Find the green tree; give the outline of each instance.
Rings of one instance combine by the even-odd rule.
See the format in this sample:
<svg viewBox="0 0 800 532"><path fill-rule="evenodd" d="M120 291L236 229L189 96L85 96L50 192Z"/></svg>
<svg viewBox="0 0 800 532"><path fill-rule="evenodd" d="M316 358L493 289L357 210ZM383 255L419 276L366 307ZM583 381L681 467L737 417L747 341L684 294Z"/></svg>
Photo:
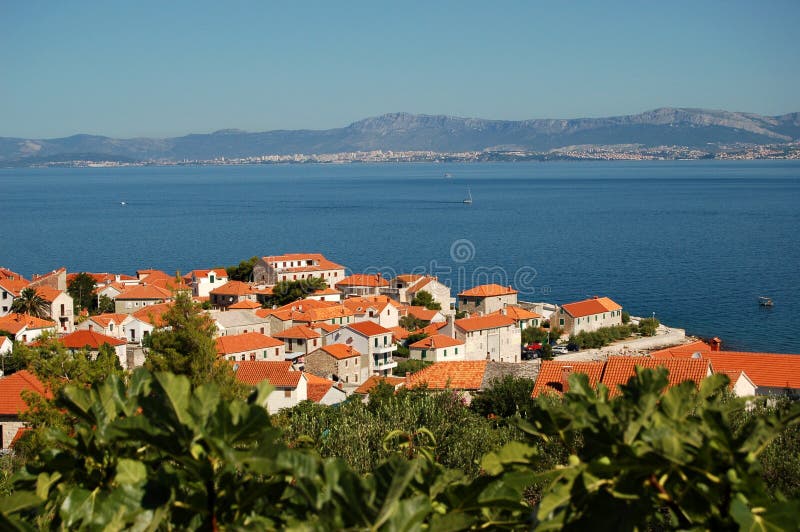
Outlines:
<svg viewBox="0 0 800 532"><path fill-rule="evenodd" d="M621 319L623 324L627 324L630 323L630 314L626 311L622 311L621 315Z"/></svg>
<svg viewBox="0 0 800 532"><path fill-rule="evenodd" d="M96 312L99 314L107 313L111 313L115 312L115 304L114 300L104 294L99 296L97 304Z"/></svg>
<svg viewBox="0 0 800 532"><path fill-rule="evenodd" d="M524 344L539 343L545 343L549 335L549 331L543 328L539 327L535 327L531 326L526 328L522 332L522 341Z"/></svg>
<svg viewBox="0 0 800 532"><path fill-rule="evenodd" d="M318 290L327 288L327 284L324 279L317 277L310 277L312 278L294 281L280 281L273 286L272 291L272 295L267 297L264 302L265 307L282 306L300 299L303 299Z"/></svg>
<svg viewBox="0 0 800 532"><path fill-rule="evenodd" d="M430 310L441 310L441 304L435 301L434 300L432 294L424 290L421 290L415 294L411 302L411 305L416 306L422 306Z"/></svg>
<svg viewBox="0 0 800 532"><path fill-rule="evenodd" d="M508 375L492 382L489 388L476 396L471 403L470 408L483 417L493 416L508 418L521 414L525 415L529 412L533 403L531 396L535 381L530 379Z"/></svg>
<svg viewBox="0 0 800 532"><path fill-rule="evenodd" d="M240 261L238 265L225 267L229 280L234 280L246 282L251 280L254 266L259 259L256 255L249 259Z"/></svg>
<svg viewBox="0 0 800 532"><path fill-rule="evenodd" d="M213 381L218 382L226 397L240 397L247 391L236 379L230 364L218 357L214 337L216 328L210 317L185 293L177 293L173 304L162 316L166 327L154 330L150 335L145 366L152 371L167 371L179 375L187 375L194 386Z"/></svg>
<svg viewBox="0 0 800 532"><path fill-rule="evenodd" d="M641 335L646 336L654 336L660 323L658 319L654 317L649 318L644 318L639 321L638 330Z"/></svg>
<svg viewBox="0 0 800 532"><path fill-rule="evenodd" d="M31 287L27 287L20 292L20 296L14 299L11 306L11 311L17 313L26 314L40 318L45 318L49 316L50 310L50 304L37 292L36 288Z"/></svg>
<svg viewBox="0 0 800 532"><path fill-rule="evenodd" d="M432 364L432 362L426 360L409 359L399 362L397 366L393 371L393 375L402 377L410 373L415 373Z"/></svg>
<svg viewBox="0 0 800 532"><path fill-rule="evenodd" d="M548 343L544 343L540 351L542 360L553 360L553 351L552 346Z"/></svg>
<svg viewBox="0 0 800 532"><path fill-rule="evenodd" d="M95 279L90 275L84 272L80 272L67 284L67 293L72 297L77 311L84 309L91 312L96 310L98 305L95 293L96 287Z"/></svg>
<svg viewBox="0 0 800 532"><path fill-rule="evenodd" d="M430 322L423 320L409 314L410 315L402 316L399 320L399 325L408 331L416 331L421 329L427 326Z"/></svg>

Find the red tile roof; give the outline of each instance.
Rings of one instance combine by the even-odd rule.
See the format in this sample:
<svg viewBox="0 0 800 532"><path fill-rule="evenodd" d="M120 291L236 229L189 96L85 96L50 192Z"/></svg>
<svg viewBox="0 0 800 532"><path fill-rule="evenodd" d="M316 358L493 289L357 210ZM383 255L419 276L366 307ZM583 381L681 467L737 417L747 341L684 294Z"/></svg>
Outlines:
<svg viewBox="0 0 800 532"><path fill-rule="evenodd" d="M701 359L657 359L642 357L611 356L606 363L601 380L609 389L609 396L613 397L621 393L618 386L627 383L629 379L635 375L635 367L646 368L653 368L664 367L669 371L668 380L668 387L690 380L698 384L709 375L710 371L709 361Z"/></svg>
<svg viewBox="0 0 800 532"><path fill-rule="evenodd" d="M380 295L372 295L374 296L358 297L351 297L342 301L342 304L352 311L355 315L364 315L369 309L373 309L378 312L382 312L388 305L397 306L395 302L386 296Z"/></svg>
<svg viewBox="0 0 800 532"><path fill-rule="evenodd" d="M405 382L406 379L400 377L386 376L371 376L353 391L357 394L367 394L380 383L384 382L395 388L399 385Z"/></svg>
<svg viewBox="0 0 800 532"><path fill-rule="evenodd" d="M411 333L402 327L398 326L396 327L391 327L390 330L392 333L395 341L404 340L408 337Z"/></svg>
<svg viewBox="0 0 800 532"><path fill-rule="evenodd" d="M337 288L349 286L370 287L383 287L389 285L388 281L379 274L354 274L341 280L335 285Z"/></svg>
<svg viewBox="0 0 800 532"><path fill-rule="evenodd" d="M316 253L292 253L275 256L265 256L261 258L269 264L274 264L276 269L288 271L306 271L325 270L344 269L344 266L335 263L325 258L322 254ZM310 260L316 263L312 266L284 267L279 263L285 262L300 261L304 262Z"/></svg>
<svg viewBox="0 0 800 532"><path fill-rule="evenodd" d="M466 318L455 320L455 326L466 332L481 330L512 326L516 325L516 322L510 317L499 315L489 315L485 316L482 316Z"/></svg>
<svg viewBox="0 0 800 532"><path fill-rule="evenodd" d="M402 307L401 311L403 311L408 315L412 316L417 319L430 322L436 315L440 311L434 310L430 310L425 307L421 306L413 306L410 305Z"/></svg>
<svg viewBox="0 0 800 532"><path fill-rule="evenodd" d="M560 307L575 318L582 317L614 311L623 309L620 305L606 297L595 297L581 301L565 304Z"/></svg>
<svg viewBox="0 0 800 532"><path fill-rule="evenodd" d="M51 398L52 396L39 379L32 373L27 370L21 370L11 375L0 378L0 415L12 416L16 416L29 409L22 397L22 391L29 390L35 392L45 397Z"/></svg>
<svg viewBox="0 0 800 532"><path fill-rule="evenodd" d="M476 390L480 389L483 381L488 361L469 361L437 362L406 378L406 387L411 388L427 385L428 389L443 389L447 388L463 390Z"/></svg>
<svg viewBox="0 0 800 532"><path fill-rule="evenodd" d="M194 278L207 277L211 273L215 274L217 278L227 278L228 276L227 272L223 269L218 268L214 269L199 269L190 271L185 277L190 277L188 278L196 277Z"/></svg>
<svg viewBox="0 0 800 532"><path fill-rule="evenodd" d="M4 330L15 335L25 328L29 330L51 328L56 326L55 322L50 320L38 318L27 314L11 313L4 316L0 317L0 330Z"/></svg>
<svg viewBox="0 0 800 532"><path fill-rule="evenodd" d="M292 363L288 361L231 361L230 363L234 369L236 378L243 383L251 385L256 385L266 380L272 385L278 388L296 388L303 374L302 372L291 370Z"/></svg>
<svg viewBox="0 0 800 532"><path fill-rule="evenodd" d="M304 374L307 381L307 394L308 400L319 403L327 392L334 386L334 381L305 372Z"/></svg>
<svg viewBox="0 0 800 532"><path fill-rule="evenodd" d="M21 279L0 279L0 288L1 288L13 295L11 296L18 297L21 291L28 286L29 282L25 280L20 278Z"/></svg>
<svg viewBox="0 0 800 532"><path fill-rule="evenodd" d="M119 300L163 300L172 298L172 294L168 289L153 285L145 285L141 284L127 287L114 299Z"/></svg>
<svg viewBox="0 0 800 532"><path fill-rule="evenodd" d="M24 280L23 276L9 269L0 266L0 280L17 280L19 279Z"/></svg>
<svg viewBox="0 0 800 532"><path fill-rule="evenodd" d="M339 360L360 356L361 354L355 349L345 344L329 344L319 349Z"/></svg>
<svg viewBox="0 0 800 532"><path fill-rule="evenodd" d="M237 335L222 336L217 338L215 342L218 355L226 355L269 348L280 347L285 344L281 341L276 339L256 332L250 332Z"/></svg>
<svg viewBox="0 0 800 532"><path fill-rule="evenodd" d="M438 334L438 331L446 326L448 322L433 322L426 326L421 329L414 331L414 334L421 333L425 334L429 336L431 335Z"/></svg>
<svg viewBox="0 0 800 532"><path fill-rule="evenodd" d="M532 393L532 397L536 397L541 394L546 393L552 393L559 394L567 390L567 382L565 378L572 373L582 373L588 376L590 386L595 387L600 381L605 364L603 361L591 362L544 361L543 360Z"/></svg>
<svg viewBox="0 0 800 532"><path fill-rule="evenodd" d="M409 348L432 349L436 349L450 347L461 346L465 345L465 341L458 340L442 334L436 334L424 338L410 345Z"/></svg>
<svg viewBox="0 0 800 532"><path fill-rule="evenodd" d="M152 325L155 327L162 327L166 325L163 315L174 305L170 302L168 303L162 303L153 305L149 305L136 311L131 315L136 318Z"/></svg>
<svg viewBox="0 0 800 532"><path fill-rule="evenodd" d="M650 357L667 358L684 358L697 352L703 353L711 351L711 346L701 340L697 340L689 343L650 352Z"/></svg>
<svg viewBox="0 0 800 532"><path fill-rule="evenodd" d="M244 295L250 295L255 293L254 288L249 284L239 281L233 280L235 281L229 281L223 285L210 291L210 294L223 295L235 295L239 296Z"/></svg>
<svg viewBox="0 0 800 532"><path fill-rule="evenodd" d="M88 320L96 323L104 328L109 326L107 325L112 322L119 325L132 315L127 314L117 313L105 313L89 317Z"/></svg>
<svg viewBox="0 0 800 532"><path fill-rule="evenodd" d="M60 338L59 340L65 347L73 349L81 349L85 347L95 350L99 349L104 344L108 344L112 346L118 346L127 344L126 340L111 337L92 330L78 330Z"/></svg>
<svg viewBox="0 0 800 532"><path fill-rule="evenodd" d="M253 309L257 309L261 308L261 304L251 300L241 300L227 307L227 308L232 310L239 309L249 310Z"/></svg>
<svg viewBox="0 0 800 532"><path fill-rule="evenodd" d="M391 331L374 322L368 321L365 321L347 325L348 328L364 336L370 337L382 334L391 334Z"/></svg>
<svg viewBox="0 0 800 532"><path fill-rule="evenodd" d="M304 325L295 325L283 331L272 335L276 338L286 339L290 338L293 339L307 339L320 338L322 334Z"/></svg>
<svg viewBox="0 0 800 532"><path fill-rule="evenodd" d="M509 305L489 315L504 315L510 317L516 321L532 319L540 319L544 317L536 312L533 312L516 305Z"/></svg>
<svg viewBox="0 0 800 532"><path fill-rule="evenodd" d="M508 287L495 284L488 284L484 285L480 285L464 291L459 294L460 297L490 297L513 294L518 294L516 290L509 286Z"/></svg>

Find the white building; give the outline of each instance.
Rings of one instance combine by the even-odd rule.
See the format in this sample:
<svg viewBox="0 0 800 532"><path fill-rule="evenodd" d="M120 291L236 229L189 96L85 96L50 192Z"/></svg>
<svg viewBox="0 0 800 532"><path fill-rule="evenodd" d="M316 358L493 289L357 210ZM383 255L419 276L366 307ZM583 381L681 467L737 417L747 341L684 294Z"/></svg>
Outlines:
<svg viewBox="0 0 800 532"><path fill-rule="evenodd" d="M434 301L440 304L442 311L449 311L453 302L451 295L450 288L439 281L438 277L418 274L400 274L389 282L389 286L381 288L381 293L390 297L396 301L403 304L411 304L415 295L422 291L429 293Z"/></svg>
<svg viewBox="0 0 800 532"><path fill-rule="evenodd" d="M273 414L284 408L290 408L308 399L308 382L302 371L293 371L291 362L255 361L231 362L237 379L246 384L255 386L266 380L274 388L263 405L269 413Z"/></svg>
<svg viewBox="0 0 800 532"><path fill-rule="evenodd" d="M598 329L622 324L622 307L612 300L606 297L594 297L581 301L562 305L551 317L551 327L556 326L563 328L566 335L571 335L583 332L590 332Z"/></svg>
<svg viewBox="0 0 800 532"><path fill-rule="evenodd" d="M271 286L280 281L299 281L312 278L322 278L330 288L334 286L345 277L345 267L335 263L325 258L322 254L314 253L294 253L275 256L265 256L260 258L253 267L253 280L257 283L263 283Z"/></svg>
<svg viewBox="0 0 800 532"><path fill-rule="evenodd" d="M397 304L387 296L379 295L378 296L362 297L352 297L344 300L342 304L353 312L355 322L366 321L372 321L388 329L399 325L400 310Z"/></svg>
<svg viewBox="0 0 800 532"><path fill-rule="evenodd" d="M466 360L488 360L502 362L519 362L521 351L521 332L515 321L511 317L500 315L482 316L461 319L450 322L441 330L442 334L448 335L465 342L465 348Z"/></svg>
<svg viewBox="0 0 800 532"><path fill-rule="evenodd" d="M489 314L497 311L508 305L517 305L517 298L518 292L509 286L508 287L495 284L487 284L473 287L458 294L458 310L472 314Z"/></svg>
<svg viewBox="0 0 800 532"><path fill-rule="evenodd" d="M192 289L192 295L195 297L208 297L211 291L227 283L229 279L226 270L217 268L219 269L215 269L193 270L183 277L186 282Z"/></svg>
<svg viewBox="0 0 800 532"><path fill-rule="evenodd" d="M393 335L391 331L371 321L365 321L351 324L325 335L325 345L338 343L350 346L361 353L360 372L360 382L365 381L369 376L376 375L389 376L397 365L393 358L396 347L393 341Z"/></svg>
<svg viewBox="0 0 800 532"><path fill-rule="evenodd" d="M409 355L411 359L426 361L435 363L438 362L457 361L466 360L466 346L464 341L441 334L436 334L422 339L410 345L409 346Z"/></svg>

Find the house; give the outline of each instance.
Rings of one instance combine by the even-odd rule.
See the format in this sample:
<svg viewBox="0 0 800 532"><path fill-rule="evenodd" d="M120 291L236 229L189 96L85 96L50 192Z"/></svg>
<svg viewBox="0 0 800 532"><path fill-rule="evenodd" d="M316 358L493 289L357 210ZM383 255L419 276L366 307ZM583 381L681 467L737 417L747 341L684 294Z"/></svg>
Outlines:
<svg viewBox="0 0 800 532"><path fill-rule="evenodd" d="M342 343L324 345L305 356L305 371L312 374L331 379L343 383L361 383L365 381L361 377L361 368L362 354L350 345Z"/></svg>
<svg viewBox="0 0 800 532"><path fill-rule="evenodd" d="M377 295L379 296L359 297L351 297L341 303L353 313L355 322L362 321L372 321L388 329L399 326L400 313L399 304L385 295Z"/></svg>
<svg viewBox="0 0 800 532"><path fill-rule="evenodd" d="M32 392L51 399L52 395L35 375L27 370L21 370L11 375L0 377L0 448L5 451L9 449L17 434L25 425L21 418L21 414L28 410L28 406L22 396L25 391Z"/></svg>
<svg viewBox="0 0 800 532"><path fill-rule="evenodd" d="M307 381L307 396L308 400L321 404L328 405L334 405L343 402L347 397L346 392L332 381L307 372L304 375Z"/></svg>
<svg viewBox="0 0 800 532"><path fill-rule="evenodd" d="M238 281L228 281L227 283L214 289L209 291L210 302L213 307L219 309L224 309L229 307L233 304L244 300L256 302L257 298L256 290L249 284Z"/></svg>
<svg viewBox="0 0 800 532"><path fill-rule="evenodd" d="M13 337L12 339L19 342L28 343L42 336L43 333L47 332L55 334L56 330L56 323L53 321L39 318L25 314L11 313L4 316L0 317L0 330L10 333Z"/></svg>
<svg viewBox="0 0 800 532"><path fill-rule="evenodd" d="M258 332L265 335L271 335L270 321L268 317L261 316L257 311L235 309L226 311L214 310L207 312L217 326L217 334L222 336L229 335L236 335L251 332Z"/></svg>
<svg viewBox="0 0 800 532"><path fill-rule="evenodd" d="M254 310L262 308L261 304L255 301L251 300L242 300L228 306L227 309L230 310Z"/></svg>
<svg viewBox="0 0 800 532"><path fill-rule="evenodd" d="M600 328L614 326L622 324L622 307L612 300L606 297L596 297L580 301L561 305L551 318L551 326L557 326L563 328L566 335L573 335L582 332L591 332Z"/></svg>
<svg viewBox="0 0 800 532"><path fill-rule="evenodd" d="M721 342L716 338L710 345L701 341L651 352L650 356L656 360L698 358L710 361L715 372L727 374L731 379L735 392L745 394L748 388L747 381L738 382L742 371L755 387L754 395L800 395L800 359L797 354L785 354L758 352L725 351L721 349Z"/></svg>
<svg viewBox="0 0 800 532"><path fill-rule="evenodd" d="M59 338L59 342L66 348L75 351L85 349L96 358L100 349L103 345L107 345L113 348L114 352L123 368L132 369L133 364L129 364L126 349L127 340L107 336L98 332L90 330L79 330Z"/></svg>
<svg viewBox="0 0 800 532"><path fill-rule="evenodd" d="M379 274L354 274L343 279L335 283L335 288L341 292L345 298L353 296L359 297L379 295L381 288L390 286L388 281Z"/></svg>
<svg viewBox="0 0 800 532"><path fill-rule="evenodd" d="M409 350L409 357L413 359L433 362L465 360L465 342L442 334L435 334L424 338L408 346Z"/></svg>
<svg viewBox="0 0 800 532"><path fill-rule="evenodd" d="M140 309L132 314L132 319L124 325L127 340L132 343L140 343L157 328L165 327L166 323L163 316L172 306L172 302L167 302L148 306Z"/></svg>
<svg viewBox="0 0 800 532"><path fill-rule="evenodd" d="M323 339L321 334L317 331L305 325L295 325L283 331L274 334L274 338L284 342L285 350L285 358L292 361L296 364L301 365L305 363L305 356L319 347L323 346Z"/></svg>
<svg viewBox="0 0 800 532"><path fill-rule="evenodd" d="M126 325L133 321L133 315L120 313L106 313L93 316L90 316L84 321L76 326L76 330L93 330L112 337L122 339L127 339L126 329Z"/></svg>
<svg viewBox="0 0 800 532"><path fill-rule="evenodd" d="M7 278L0 278L0 317L7 315L12 312L12 305L14 300L19 296L21 291L28 286L29 282L21 277L11 276Z"/></svg>
<svg viewBox="0 0 800 532"><path fill-rule="evenodd" d="M398 365L393 358L393 354L396 350L396 345L393 340L393 332L371 321L363 321L342 327L330 333L325 336L325 345L340 343L351 346L363 355L360 362L360 382L364 381L373 374L386 376L391 375L392 369Z"/></svg>
<svg viewBox="0 0 800 532"><path fill-rule="evenodd" d="M245 334L221 336L215 339L216 350L219 356L231 361L262 360L283 362L285 358L285 349L283 341L255 332L243 333Z"/></svg>
<svg viewBox="0 0 800 532"><path fill-rule="evenodd" d="M447 321L446 317L441 311L435 310L430 310L422 306L416 306L408 305L401 307L400 311L402 315L406 315L411 316L419 320L430 323L443 323Z"/></svg>
<svg viewBox="0 0 800 532"><path fill-rule="evenodd" d="M239 361L231 363L236 377L240 382L252 386L256 386L265 380L274 388L263 405L271 415L284 408L290 408L308 399L308 382L303 372L293 370L291 362L285 361L281 362L271 361Z"/></svg>
<svg viewBox="0 0 800 532"><path fill-rule="evenodd" d="M193 297L209 297L212 290L226 284L229 280L227 272L224 269L218 268L216 269L209 269L193 270L187 274L183 278L187 285L191 287Z"/></svg>
<svg viewBox="0 0 800 532"><path fill-rule="evenodd" d="M380 288L380 292L385 295L402 304L410 305L414 298L421 290L431 294L433 301L440 304L442 310L448 311L452 305L452 300L450 288L439 281L437 277L420 274L402 274L389 281L389 286Z"/></svg>
<svg viewBox="0 0 800 532"><path fill-rule="evenodd" d="M12 339L6 336L0 335L0 356L5 357L11 355L13 350L13 343ZM0 376L2 376L1 372Z"/></svg>
<svg viewBox="0 0 800 532"><path fill-rule="evenodd" d="M95 282L96 287L100 288L117 283L123 285L134 285L139 283L138 278L124 274L102 273L80 272L75 273L68 273L66 277L67 282L67 286L79 275L82 273L91 276Z"/></svg>
<svg viewBox="0 0 800 532"><path fill-rule="evenodd" d="M322 301L341 302L342 298L342 294L334 288L325 288L317 290L306 296L307 299L312 299Z"/></svg>
<svg viewBox="0 0 800 532"><path fill-rule="evenodd" d="M620 386L625 385L636 373L636 368L658 368L663 367L668 370L668 388L686 381L691 381L698 385L705 378L713 373L712 363L702 359L657 359L646 357L611 356L607 361L593 362L543 361L531 396L535 397L547 393L566 393L569 389L568 377L573 373L585 373L589 378L589 384L594 387L600 382L609 389L609 397L621 396Z"/></svg>
<svg viewBox="0 0 800 532"><path fill-rule="evenodd" d="M502 315L491 315L459 319L449 323L441 329L443 334L453 337L465 343L466 360L491 360L501 362L519 362L521 354L521 332L517 324L512 318Z"/></svg>
<svg viewBox="0 0 800 532"><path fill-rule="evenodd" d="M120 313L131 314L145 307L162 303L172 300L173 296L169 290L157 286L141 284L127 287L115 298L115 313Z"/></svg>
<svg viewBox="0 0 800 532"><path fill-rule="evenodd" d="M408 388L424 388L435 391L449 389L462 391L468 402L475 395L493 386L494 382L507 376L522 377L532 379L536 377L538 365L527 363L519 364L482 360L480 361L457 361L437 362L407 377L405 385Z"/></svg>
<svg viewBox="0 0 800 532"><path fill-rule="evenodd" d="M391 386L396 391L405 384L406 378L402 377L374 375L370 377L362 384L354 390L354 394L366 396L376 387L382 383Z"/></svg>
<svg viewBox="0 0 800 532"><path fill-rule="evenodd" d="M541 327L544 317L539 314L516 305L509 305L489 315L501 315L510 317L516 322L521 331L529 327Z"/></svg>
<svg viewBox="0 0 800 532"><path fill-rule="evenodd" d="M314 253L295 253L282 255L261 257L253 267L253 278L256 283L263 283L271 286L280 281L298 281L313 278L322 278L330 288L345 278L345 268L325 258L322 254Z"/></svg>
<svg viewBox="0 0 800 532"><path fill-rule="evenodd" d="M517 296L518 292L509 286L507 287L495 284L487 284L473 287L458 294L458 310L461 312L466 312L470 314L489 314L497 311L508 305L517 305Z"/></svg>

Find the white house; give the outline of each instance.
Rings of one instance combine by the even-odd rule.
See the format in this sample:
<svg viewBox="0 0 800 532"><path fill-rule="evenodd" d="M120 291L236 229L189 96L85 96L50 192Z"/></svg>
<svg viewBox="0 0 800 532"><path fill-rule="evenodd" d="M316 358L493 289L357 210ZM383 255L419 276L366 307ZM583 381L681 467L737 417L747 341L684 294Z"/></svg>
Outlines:
<svg viewBox="0 0 800 532"><path fill-rule="evenodd" d="M433 301L439 303L443 311L448 311L451 307L453 301L451 295L450 288L439 281L437 277L433 276L417 274L400 274L389 282L389 286L381 288L381 293L390 297L396 301L403 304L411 304L415 295L421 291L428 292L432 297Z"/></svg>
<svg viewBox="0 0 800 532"><path fill-rule="evenodd" d="M195 297L208 297L211 291L227 283L229 280L227 273L224 269L213 269L193 270L183 277L186 282L192 289L192 295Z"/></svg>
<svg viewBox="0 0 800 532"><path fill-rule="evenodd" d="M335 288L340 291L346 297L354 297L374 296L379 295L380 289L389 286L388 281L379 274L353 274L341 280L335 284Z"/></svg>
<svg viewBox="0 0 800 532"><path fill-rule="evenodd" d="M274 334L274 338L284 342L285 352L285 358L292 361L296 364L300 365L304 364L306 355L323 345L323 339L321 333L305 325L295 325L283 331Z"/></svg>
<svg viewBox="0 0 800 532"><path fill-rule="evenodd" d="M500 315L474 317L461 319L450 322L442 329L442 333L465 342L465 348L466 360L488 360L502 362L519 362L521 351L521 332L515 321L511 317Z"/></svg>
<svg viewBox="0 0 800 532"><path fill-rule="evenodd" d="M127 339L127 333L126 326L134 320L133 315L129 314L106 313L89 317L85 320L76 326L76 330L93 330L114 338Z"/></svg>
<svg viewBox="0 0 800 532"><path fill-rule="evenodd" d="M587 332L594 331L600 328L614 326L622 324L622 307L612 300L606 297L594 297L581 301L562 305L551 317L551 326L557 326L564 329L564 334L571 335L586 331Z"/></svg>
<svg viewBox="0 0 800 532"><path fill-rule="evenodd" d="M393 359L393 355L396 350L396 346L393 341L393 332L371 321L363 321L342 327L330 333L325 336L325 345L338 343L350 346L361 353L360 370L360 382L365 381L370 375L391 375L392 369L398 365Z"/></svg>
<svg viewBox="0 0 800 532"><path fill-rule="evenodd" d="M0 278L0 317L7 315L12 312L12 305L15 298L19 297L21 291L30 283L22 277L11 276L8 278Z"/></svg>
<svg viewBox="0 0 800 532"><path fill-rule="evenodd" d="M114 352L123 368L132 369L128 364L126 348L127 341L121 339L112 337L90 330L79 330L59 338L59 341L67 348L74 351L83 349L87 350L96 357L102 345L107 345L113 348Z"/></svg>
<svg viewBox="0 0 800 532"><path fill-rule="evenodd" d="M433 362L458 361L466 359L466 346L464 341L441 334L436 334L424 338L410 345L409 346L409 357L413 359Z"/></svg>
<svg viewBox="0 0 800 532"><path fill-rule="evenodd" d="M353 312L354 318L354 322L365 321L372 321L388 329L398 326L399 322L400 312L399 304L395 302L387 296L379 295L378 296L362 297L352 297L344 300L342 304Z"/></svg>
<svg viewBox="0 0 800 532"><path fill-rule="evenodd" d="M153 285L133 285L125 288L115 299L115 312L119 313L132 314L145 307L163 303L169 301L173 298L172 292L164 288Z"/></svg>
<svg viewBox="0 0 800 532"><path fill-rule="evenodd" d="M285 349L283 341L255 332L251 332L238 335L219 336L215 341L216 349L219 356L231 361L242 361L251 360L283 362L285 358Z"/></svg>
<svg viewBox="0 0 800 532"><path fill-rule="evenodd" d="M270 335L270 320L268 316L262 316L258 313L251 310L241 309L222 311L216 310L208 311L217 328L217 335L236 335L251 332L257 332L266 335Z"/></svg>
<svg viewBox="0 0 800 532"><path fill-rule="evenodd" d="M266 380L275 388L268 397L265 406L269 413L273 414L284 408L290 408L308 399L308 382L303 372L292 370L292 362L256 361L239 361L231 363L237 379L247 385L255 386Z"/></svg>
<svg viewBox="0 0 800 532"><path fill-rule="evenodd" d="M271 286L280 281L299 281L312 278L322 278L330 288L334 286L345 277L345 270L344 266L334 263L318 253L295 253L282 255L261 257L253 267L253 280L258 283L263 283Z"/></svg>
<svg viewBox="0 0 800 532"><path fill-rule="evenodd" d="M11 313L0 318L0 329L8 332L12 334L14 340L25 343L29 343L42 336L43 333L48 332L54 334L56 333L56 324L54 321L38 318L25 314Z"/></svg>

